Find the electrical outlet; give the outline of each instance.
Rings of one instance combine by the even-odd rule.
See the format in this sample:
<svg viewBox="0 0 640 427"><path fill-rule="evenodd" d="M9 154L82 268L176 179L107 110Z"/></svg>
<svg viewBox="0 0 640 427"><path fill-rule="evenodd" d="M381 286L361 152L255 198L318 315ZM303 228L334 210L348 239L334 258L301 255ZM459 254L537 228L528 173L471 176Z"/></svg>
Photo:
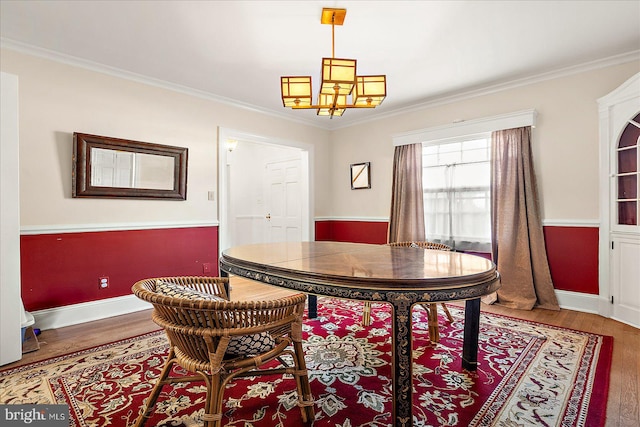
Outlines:
<svg viewBox="0 0 640 427"><path fill-rule="evenodd" d="M109 284L109 278L107 277L100 277L99 280L99 287L102 289L108 288Z"/></svg>

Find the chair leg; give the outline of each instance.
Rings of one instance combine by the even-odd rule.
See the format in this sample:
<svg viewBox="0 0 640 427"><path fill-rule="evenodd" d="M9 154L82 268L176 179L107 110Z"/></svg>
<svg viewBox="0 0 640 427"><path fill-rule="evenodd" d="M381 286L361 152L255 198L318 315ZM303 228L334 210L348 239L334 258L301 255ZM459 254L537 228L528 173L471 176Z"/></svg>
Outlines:
<svg viewBox="0 0 640 427"><path fill-rule="evenodd" d="M362 326L370 326L371 322L371 304L369 301L365 301L364 303L362 321Z"/></svg>
<svg viewBox="0 0 640 427"><path fill-rule="evenodd" d="M438 317L437 308L437 304L428 304L428 327L429 331L430 341L434 343L438 343L440 339L439 332Z"/></svg>
<svg viewBox="0 0 640 427"><path fill-rule="evenodd" d="M207 378L207 397L205 405L205 413L203 419L204 423L204 427L221 427L223 396L224 388L220 374L218 373Z"/></svg>
<svg viewBox="0 0 640 427"><path fill-rule="evenodd" d="M441 305L444 311L446 316L450 323L453 322L453 318L448 309L445 303L441 303Z"/></svg>
<svg viewBox="0 0 640 427"><path fill-rule="evenodd" d="M302 344L300 341L294 341L293 344L294 348L295 360L294 364L296 371L295 377L297 385L298 397L302 418L304 423L313 423L315 416L314 402L309 382Z"/></svg>
<svg viewBox="0 0 640 427"><path fill-rule="evenodd" d="M154 406L165 383L165 381L169 374L174 364L174 351L172 346L170 349L167 359L159 377L142 411L138 417L133 427L143 427L147 420L151 415Z"/></svg>

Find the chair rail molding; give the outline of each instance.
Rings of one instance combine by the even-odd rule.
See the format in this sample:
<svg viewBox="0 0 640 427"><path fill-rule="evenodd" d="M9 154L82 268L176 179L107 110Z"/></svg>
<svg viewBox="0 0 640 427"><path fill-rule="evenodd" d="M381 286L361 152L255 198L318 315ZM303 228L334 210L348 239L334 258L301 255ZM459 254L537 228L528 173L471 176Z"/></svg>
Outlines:
<svg viewBox="0 0 640 427"><path fill-rule="evenodd" d="M65 233L98 232L113 231L125 231L138 230L159 229L182 228L207 227L215 227L220 225L216 219L211 221L176 221L156 222L134 223L115 223L93 224L70 224L48 225L21 226L20 235L60 234Z"/></svg>

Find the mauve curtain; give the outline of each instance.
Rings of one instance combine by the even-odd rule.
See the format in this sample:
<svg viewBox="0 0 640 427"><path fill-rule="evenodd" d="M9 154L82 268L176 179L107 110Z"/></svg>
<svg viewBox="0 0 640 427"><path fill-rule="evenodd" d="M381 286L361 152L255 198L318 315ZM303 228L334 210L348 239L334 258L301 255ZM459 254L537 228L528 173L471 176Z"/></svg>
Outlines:
<svg viewBox="0 0 640 427"><path fill-rule="evenodd" d="M422 144L417 144L397 146L394 153L392 191L391 208L388 235L388 242L425 241L424 208L422 178Z"/></svg>
<svg viewBox="0 0 640 427"><path fill-rule="evenodd" d="M492 133L491 178L492 251L494 260L501 275L501 288L494 295L482 300L490 303L495 301L507 307L522 309L531 309L535 307L558 310L559 306L555 295L546 253L542 224L539 211L539 202L531 152L531 127L520 128L497 131Z"/></svg>

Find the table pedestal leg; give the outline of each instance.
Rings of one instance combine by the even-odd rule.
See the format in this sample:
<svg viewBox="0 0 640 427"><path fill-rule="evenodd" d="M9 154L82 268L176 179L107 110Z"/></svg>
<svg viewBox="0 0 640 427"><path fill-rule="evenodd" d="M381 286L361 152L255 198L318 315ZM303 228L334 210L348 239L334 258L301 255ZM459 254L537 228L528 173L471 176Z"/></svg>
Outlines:
<svg viewBox="0 0 640 427"><path fill-rule="evenodd" d="M394 397L393 411L394 427L407 427L412 425L412 347L411 336L412 326L411 307L406 304L402 304L398 306L394 304L393 307L394 313L393 317L392 348L393 361L392 368L393 388L392 392Z"/></svg>
<svg viewBox="0 0 640 427"><path fill-rule="evenodd" d="M479 330L480 308L480 299L466 300L465 309L464 334L463 344L462 365L463 369L470 371L474 371L477 370L477 358L478 348Z"/></svg>
<svg viewBox="0 0 640 427"><path fill-rule="evenodd" d="M227 295L227 299L231 297L230 292L231 290L230 285L228 282L224 284L224 288ZM220 269L220 277L229 279L229 275L227 272Z"/></svg>
<svg viewBox="0 0 640 427"><path fill-rule="evenodd" d="M308 295L308 319L317 318L317 296L315 295Z"/></svg>

